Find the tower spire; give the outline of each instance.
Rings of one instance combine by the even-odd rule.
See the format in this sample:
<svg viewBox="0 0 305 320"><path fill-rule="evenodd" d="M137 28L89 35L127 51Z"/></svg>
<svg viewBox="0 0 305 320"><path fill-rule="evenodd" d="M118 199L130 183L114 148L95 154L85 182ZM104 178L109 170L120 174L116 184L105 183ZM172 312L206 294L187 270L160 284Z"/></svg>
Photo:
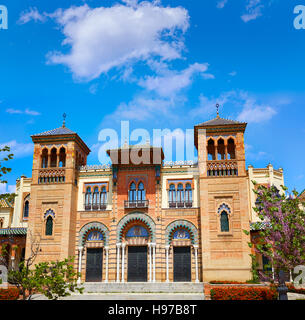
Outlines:
<svg viewBox="0 0 305 320"><path fill-rule="evenodd" d="M65 127L66 117L67 116L65 112L63 115L63 122L62 127L64 128Z"/></svg>
<svg viewBox="0 0 305 320"><path fill-rule="evenodd" d="M217 114L217 118L220 118L219 113L219 107L220 107L218 103L216 105Z"/></svg>

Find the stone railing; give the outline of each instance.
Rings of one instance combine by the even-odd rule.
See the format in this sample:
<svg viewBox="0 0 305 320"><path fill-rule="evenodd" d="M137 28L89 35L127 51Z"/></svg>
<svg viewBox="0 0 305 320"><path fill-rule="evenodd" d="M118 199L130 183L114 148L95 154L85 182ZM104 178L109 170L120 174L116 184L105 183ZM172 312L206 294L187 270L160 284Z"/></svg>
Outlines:
<svg viewBox="0 0 305 320"><path fill-rule="evenodd" d="M207 161L207 175L210 176L238 176L238 165L236 161L220 160L210 160L212 161Z"/></svg>
<svg viewBox="0 0 305 320"><path fill-rule="evenodd" d="M163 167L164 166L193 166L198 164L198 163L191 160L187 161L164 161Z"/></svg>
<svg viewBox="0 0 305 320"><path fill-rule="evenodd" d="M52 168L43 168L39 169L38 178L38 182L42 184L43 183L60 183L65 182L65 169L58 167L59 168L56 167Z"/></svg>
<svg viewBox="0 0 305 320"><path fill-rule="evenodd" d="M105 164L101 165L88 165L80 166L79 169L80 171L97 170L107 170L111 169L111 165L109 164Z"/></svg>

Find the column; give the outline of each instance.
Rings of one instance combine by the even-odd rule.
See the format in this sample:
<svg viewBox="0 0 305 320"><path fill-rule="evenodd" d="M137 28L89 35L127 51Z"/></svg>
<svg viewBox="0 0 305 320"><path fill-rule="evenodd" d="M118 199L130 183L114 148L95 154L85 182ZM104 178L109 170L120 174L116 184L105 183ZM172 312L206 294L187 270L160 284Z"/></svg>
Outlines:
<svg viewBox="0 0 305 320"><path fill-rule="evenodd" d="M152 262L151 247L151 243L148 243L149 253L149 282L152 282Z"/></svg>
<svg viewBox="0 0 305 320"><path fill-rule="evenodd" d="M109 248L110 247L106 246L103 248L105 249L106 257L106 268L105 283L109 282L108 281L109 265Z"/></svg>
<svg viewBox="0 0 305 320"><path fill-rule="evenodd" d="M120 282L120 251L121 243L118 243L116 244L117 248L117 277L116 282Z"/></svg>
<svg viewBox="0 0 305 320"><path fill-rule="evenodd" d="M123 283L124 281L124 277L125 265L124 267L125 261L125 250L126 244L124 243L122 243L122 278L121 282Z"/></svg>
<svg viewBox="0 0 305 320"><path fill-rule="evenodd" d="M166 254L166 282L169 282L169 250L170 246L168 245L165 246Z"/></svg>
<svg viewBox="0 0 305 320"><path fill-rule="evenodd" d="M225 160L228 160L228 146L226 141L225 146Z"/></svg>
<svg viewBox="0 0 305 320"><path fill-rule="evenodd" d="M155 271L156 267L155 269L155 264L156 248L156 243L154 243L152 244L153 254L153 282L154 282L156 281L155 276L156 271L155 273Z"/></svg>
<svg viewBox="0 0 305 320"><path fill-rule="evenodd" d="M79 248L78 246L79 255L79 259L78 270L79 276L77 282L77 284L81 284L81 277L82 261L82 254L83 248L81 245Z"/></svg>
<svg viewBox="0 0 305 320"><path fill-rule="evenodd" d="M194 245L195 259L195 263L196 277L195 282L197 283L199 282L198 271L198 245Z"/></svg>

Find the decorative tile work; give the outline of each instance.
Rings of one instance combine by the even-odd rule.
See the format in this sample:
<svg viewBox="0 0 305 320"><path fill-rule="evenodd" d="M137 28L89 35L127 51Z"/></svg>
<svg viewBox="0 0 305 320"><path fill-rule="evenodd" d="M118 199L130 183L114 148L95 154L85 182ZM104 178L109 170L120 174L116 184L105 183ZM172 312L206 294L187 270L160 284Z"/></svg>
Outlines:
<svg viewBox="0 0 305 320"><path fill-rule="evenodd" d="M117 226L117 241L120 242L122 241L123 231L127 224L131 222L137 221L142 222L146 225L149 231L151 237L151 241L155 243L155 223L152 219L152 218L145 214L140 212L136 212L138 213L131 213L123 217L120 221Z"/></svg>
<svg viewBox="0 0 305 320"><path fill-rule="evenodd" d="M49 216L51 216L54 220L55 218L55 214L53 210L51 209L50 209L46 211L44 215L44 219L45 219Z"/></svg>
<svg viewBox="0 0 305 320"><path fill-rule="evenodd" d="M107 227L103 224L99 222L91 222L82 227L81 231L80 229L79 240L79 244L80 246L84 246L88 232L91 230L97 230L101 232L102 233L105 244L106 246L109 240L109 231Z"/></svg>
<svg viewBox="0 0 305 320"><path fill-rule="evenodd" d="M187 230L189 232L192 244L198 244L198 231L196 227L190 222L185 220L176 220L167 226L165 234L165 237L168 245L170 245L172 241L175 231L180 228L183 229Z"/></svg>

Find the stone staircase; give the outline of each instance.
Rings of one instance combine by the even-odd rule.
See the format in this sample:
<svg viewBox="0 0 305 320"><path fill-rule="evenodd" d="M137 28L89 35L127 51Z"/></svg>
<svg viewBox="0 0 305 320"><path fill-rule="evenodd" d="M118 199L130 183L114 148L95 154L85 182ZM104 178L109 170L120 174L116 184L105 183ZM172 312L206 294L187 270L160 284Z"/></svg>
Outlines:
<svg viewBox="0 0 305 320"><path fill-rule="evenodd" d="M87 282L82 285L84 288L84 293L168 293L172 294L180 293L204 295L204 287L203 283L181 282L170 282L172 283L159 282L152 283L146 282L135 282L121 283L111 282L107 283L97 282Z"/></svg>

